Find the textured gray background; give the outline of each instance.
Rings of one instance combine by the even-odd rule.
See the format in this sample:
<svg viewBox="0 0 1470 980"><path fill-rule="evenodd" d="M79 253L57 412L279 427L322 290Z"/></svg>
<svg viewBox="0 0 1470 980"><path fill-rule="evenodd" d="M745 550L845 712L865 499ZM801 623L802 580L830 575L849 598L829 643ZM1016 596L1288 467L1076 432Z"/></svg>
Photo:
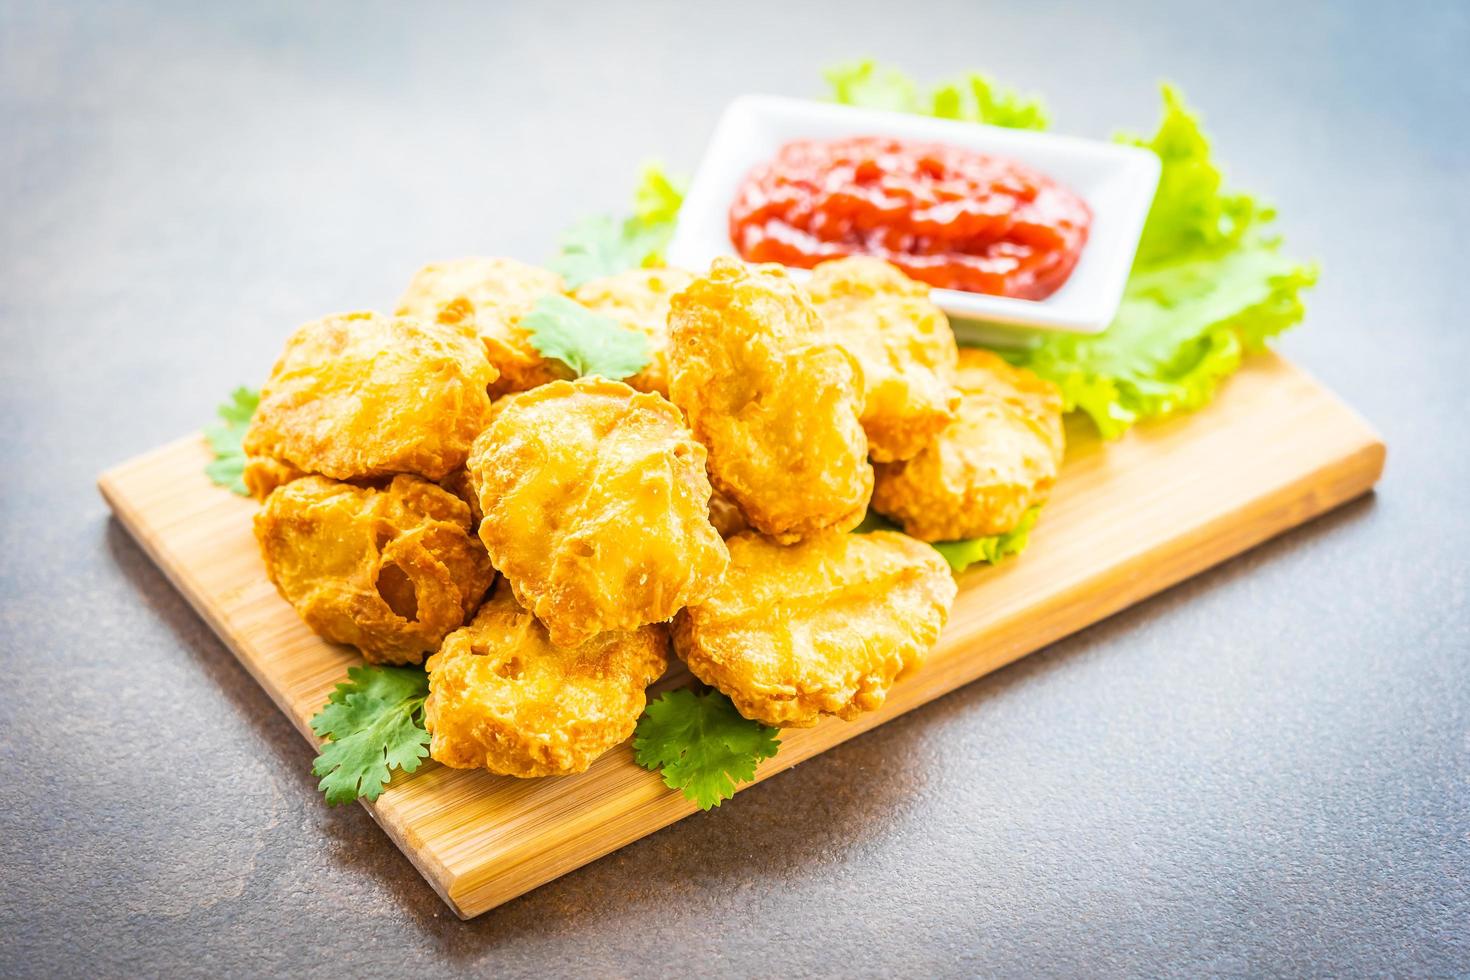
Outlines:
<svg viewBox="0 0 1470 980"><path fill-rule="evenodd" d="M1446 974L1470 971L1470 717L1466 425L1465 227L1470 223L1466 4L887 3L454 6L356 2L328 5L0 4L0 647L0 974L50 976L322 973L669 974ZM689 819L466 925L453 917L361 809L326 809L312 785L309 749L107 514L91 483L99 469L200 426L231 385L261 378L291 327L326 310L387 304L421 261L479 251L542 258L574 217L622 204L645 155L691 170L721 105L744 90L816 95L821 65L868 51L930 78L976 65L1048 96L1059 128L1091 136L1154 124L1158 77L1174 78L1204 111L1237 183L1279 201L1292 248L1325 264L1307 324L1281 345L1382 428L1391 451L1381 492L773 780L714 813Z"/></svg>

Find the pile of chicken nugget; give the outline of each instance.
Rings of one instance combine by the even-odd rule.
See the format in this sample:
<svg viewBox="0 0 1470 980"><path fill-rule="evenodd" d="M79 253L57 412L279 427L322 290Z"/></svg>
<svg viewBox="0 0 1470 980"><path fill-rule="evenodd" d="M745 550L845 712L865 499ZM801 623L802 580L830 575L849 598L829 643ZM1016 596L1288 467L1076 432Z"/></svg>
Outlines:
<svg viewBox="0 0 1470 980"><path fill-rule="evenodd" d="M271 581L315 632L380 664L426 664L431 691L424 713L435 761L522 777L578 773L630 735L673 651L698 680L726 694L744 717L775 727L810 727L826 714L848 719L880 707L893 684L935 645L957 592L952 570L929 542L1006 534L1049 495L1064 450L1060 397L1054 386L983 351L957 348L949 324L924 287L878 259L846 258L819 265L803 285L778 268L717 259L704 277L668 268L636 270L583 284L569 296L647 337L648 365L626 381L576 375L561 361L542 356L521 321L544 296L567 292L557 274L508 259L472 258L425 267L415 275L393 316L363 312L327 316L297 329L271 373L245 440L247 487L263 503L253 525ZM851 534L871 509L902 529Z"/></svg>

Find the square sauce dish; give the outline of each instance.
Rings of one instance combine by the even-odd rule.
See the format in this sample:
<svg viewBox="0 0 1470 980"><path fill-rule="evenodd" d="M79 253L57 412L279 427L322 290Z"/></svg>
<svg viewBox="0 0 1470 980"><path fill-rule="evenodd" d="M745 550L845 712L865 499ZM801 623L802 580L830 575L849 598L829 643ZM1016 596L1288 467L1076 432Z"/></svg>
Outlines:
<svg viewBox="0 0 1470 980"><path fill-rule="evenodd" d="M752 170L774 159L792 141L874 137L945 146L1019 164L1069 190L1086 203L1092 218L1074 267L1056 291L1038 300L945 288L932 288L931 299L957 323L957 332L977 338L988 335L1024 343L1027 330L1099 333L1106 329L1116 313L1161 170L1157 155L1145 149L1095 140L803 100L751 95L734 100L723 114L687 193L667 255L670 264L698 271L719 255L740 254L731 237L730 210ZM798 279L809 273L792 269Z"/></svg>

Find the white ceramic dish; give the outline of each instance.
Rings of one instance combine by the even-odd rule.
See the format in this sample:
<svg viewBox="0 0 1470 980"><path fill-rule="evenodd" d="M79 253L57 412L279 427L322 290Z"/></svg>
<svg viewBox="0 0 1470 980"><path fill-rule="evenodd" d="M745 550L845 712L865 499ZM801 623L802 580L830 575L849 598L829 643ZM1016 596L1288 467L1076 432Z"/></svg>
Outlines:
<svg viewBox="0 0 1470 980"><path fill-rule="evenodd" d="M684 201L667 257L670 264L698 271L706 268L713 257L735 253L728 232L728 210L740 184L754 166L775 156L782 145L796 139L874 135L940 142L1022 161L1074 190L1087 201L1094 215L1089 238L1069 279L1055 294L1038 302L945 289L932 290L933 301L955 319L1047 330L1098 334L1107 327L1116 313L1161 170L1157 156L1148 150L1099 141L779 97L741 96L722 115Z"/></svg>

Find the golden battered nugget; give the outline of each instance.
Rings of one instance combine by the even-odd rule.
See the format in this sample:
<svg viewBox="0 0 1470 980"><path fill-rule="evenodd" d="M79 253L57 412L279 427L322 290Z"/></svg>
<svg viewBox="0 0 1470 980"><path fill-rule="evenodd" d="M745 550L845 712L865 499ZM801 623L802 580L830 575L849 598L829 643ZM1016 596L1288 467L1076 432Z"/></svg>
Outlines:
<svg viewBox="0 0 1470 980"><path fill-rule="evenodd" d="M477 528L483 517L478 497L474 488L473 480L467 467L460 468L437 482L440 487L456 496L467 504L470 510L472 528ZM247 484L249 477L249 471L247 467Z"/></svg>
<svg viewBox="0 0 1470 980"><path fill-rule="evenodd" d="M952 384L957 355L955 339L943 312L929 300L929 286L911 279L889 263L870 257L852 257L821 263L815 269L806 288L821 319L837 341L860 361L864 377L864 406L861 419L875 463L912 458L953 419L961 396Z"/></svg>
<svg viewBox="0 0 1470 980"><path fill-rule="evenodd" d="M898 522L908 534L929 542L999 535L1014 529L1029 509L1047 500L1065 453L1061 395L1055 385L984 350L962 349L955 383L963 393L957 419L920 453L908 461L878 465L873 509Z"/></svg>
<svg viewBox="0 0 1470 980"><path fill-rule="evenodd" d="M483 548L471 532L469 507L457 497L416 476L400 475L382 489L341 483L315 476L300 478L275 489L255 516L254 531L271 580L312 629L329 641L354 645L372 663L417 663L476 609L495 575Z"/></svg>
<svg viewBox="0 0 1470 980"><path fill-rule="evenodd" d="M256 456L248 458L242 474L242 480L253 499L262 502L278 487L308 474L285 462L268 456Z"/></svg>
<svg viewBox="0 0 1470 980"><path fill-rule="evenodd" d="M662 674L667 664L667 629L662 625L648 625L631 632L611 631L598 634L579 646L568 648L553 646L540 622L518 604L502 582L467 626L449 635L428 662L430 691L424 720L431 737L430 756L454 768L480 768L520 778L583 772L595 759L630 736L645 705L645 688Z"/></svg>
<svg viewBox="0 0 1470 980"><path fill-rule="evenodd" d="M850 354L828 341L820 321L802 290L777 266L749 268L732 259L716 259L709 274L673 298L670 319L670 390L673 401L686 413L696 437L709 449L709 474L715 486L738 505L751 527L785 542L828 530L845 531L857 526L864 515L872 487L867 441L859 420L862 404L860 368Z"/></svg>
<svg viewBox="0 0 1470 980"><path fill-rule="evenodd" d="M823 534L786 547L750 533L729 539L731 561L720 589L708 599L678 615L673 628L674 649L696 677L727 694L743 716L776 727L810 727L825 713L849 719L880 706L898 675L918 664L937 640L957 591L949 566L932 547L893 531L865 534Z"/></svg>
<svg viewBox="0 0 1470 980"><path fill-rule="evenodd" d="M242 443L247 456L261 458L249 480L256 492L269 489L292 470L345 480L413 473L437 481L463 464L471 443L489 417L490 401L485 388L497 375L474 336L460 328L365 312L332 315L306 324L293 333L262 390L259 403Z"/></svg>
<svg viewBox="0 0 1470 980"><path fill-rule="evenodd" d="M661 396L637 392L621 382L587 377L550 384L500 400L489 425L476 441L468 465L484 516L478 531L494 563L513 587L517 599L545 624L554 644L575 647L603 630L632 630L646 623L666 621L687 604L700 601L716 587L729 557L723 542L710 521L705 449L694 440L677 409Z"/></svg>
<svg viewBox="0 0 1470 980"><path fill-rule="evenodd" d="M563 292L563 281L556 273L511 259L471 257L424 266L414 276L399 302L397 313L429 321L472 326L484 342L488 360L500 372L490 391L492 397L571 377L571 372L558 361L544 357L531 343L527 332L519 327L520 320L531 311L542 296Z"/></svg>
<svg viewBox="0 0 1470 980"><path fill-rule="evenodd" d="M710 522L722 537L727 539L733 535L750 529L737 505L717 489L712 489L709 507Z"/></svg>
<svg viewBox="0 0 1470 980"><path fill-rule="evenodd" d="M644 334L649 340L650 364L642 371L625 381L637 390L668 395L667 368L668 330L667 324L671 297L691 284L693 277L690 273L674 268L647 268L633 270L588 282L574 290L573 298L587 308L611 317Z"/></svg>

